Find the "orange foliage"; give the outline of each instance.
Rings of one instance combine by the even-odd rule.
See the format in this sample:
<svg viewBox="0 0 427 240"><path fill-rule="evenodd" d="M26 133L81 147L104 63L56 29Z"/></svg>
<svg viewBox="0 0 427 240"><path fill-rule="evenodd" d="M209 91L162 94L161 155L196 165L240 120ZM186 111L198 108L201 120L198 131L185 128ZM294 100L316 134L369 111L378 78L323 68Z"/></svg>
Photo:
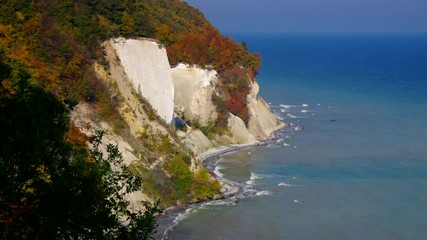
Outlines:
<svg viewBox="0 0 427 240"><path fill-rule="evenodd" d="M246 97L247 95L244 93L238 93L238 94L231 96L231 97L227 103L227 107L230 112L235 115L238 116L247 124L249 120L249 114L247 106Z"/></svg>
<svg viewBox="0 0 427 240"><path fill-rule="evenodd" d="M247 124L249 120L249 114L247 106L247 97L250 91L249 83L250 79L250 75L251 71L247 69L239 67L233 67L235 68L228 69L221 74L220 79L221 83L226 91L228 96L227 98L226 105L227 109L233 114L239 117Z"/></svg>
<svg viewBox="0 0 427 240"><path fill-rule="evenodd" d="M75 146L80 147L86 147L87 142L89 141L89 137L81 132L74 124L71 124L69 130L64 135L67 142L71 143Z"/></svg>
<svg viewBox="0 0 427 240"><path fill-rule="evenodd" d="M249 54L245 48L230 38L224 37L215 28L210 28L202 33L189 33L183 36L181 40L176 43L171 45L168 49L169 60L173 66L181 62L198 65L204 67L210 66L221 73L227 69L237 66L241 66L250 69L255 75L260 67L260 62L259 57L255 54Z"/></svg>

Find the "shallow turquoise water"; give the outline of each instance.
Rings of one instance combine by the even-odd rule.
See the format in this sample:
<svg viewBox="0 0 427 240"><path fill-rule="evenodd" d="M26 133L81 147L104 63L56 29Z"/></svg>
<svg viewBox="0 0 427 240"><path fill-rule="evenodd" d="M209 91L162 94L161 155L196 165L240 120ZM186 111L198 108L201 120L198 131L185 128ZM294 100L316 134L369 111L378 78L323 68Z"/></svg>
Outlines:
<svg viewBox="0 0 427 240"><path fill-rule="evenodd" d="M417 35L360 35L356 36L342 35L258 35L235 36L246 41L251 49L262 53L264 66L258 78L261 88L261 94L283 120L305 127L302 132L286 129L280 132L280 140L263 147L249 149L222 156L218 163L218 170L228 178L247 183L257 191L255 195L240 199L237 204L232 200L206 204L191 211L171 232L169 239L382 239L427 239L427 94L427 36Z"/></svg>

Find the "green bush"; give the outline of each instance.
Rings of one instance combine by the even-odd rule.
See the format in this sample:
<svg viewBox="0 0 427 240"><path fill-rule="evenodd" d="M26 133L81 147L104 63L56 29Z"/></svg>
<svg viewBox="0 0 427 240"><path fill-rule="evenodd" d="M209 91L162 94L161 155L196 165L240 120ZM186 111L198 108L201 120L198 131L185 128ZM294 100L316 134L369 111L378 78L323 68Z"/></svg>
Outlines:
<svg viewBox="0 0 427 240"><path fill-rule="evenodd" d="M188 202L189 201L196 201L202 199L212 198L218 194L220 189L219 183L215 180L211 179L207 170L201 169L194 173L195 172L190 171L189 166L185 162L185 158L181 155L176 155L165 165L165 169L171 174L171 178L174 185L174 193L177 200Z"/></svg>
<svg viewBox="0 0 427 240"><path fill-rule="evenodd" d="M86 147L74 145L67 141L66 133L69 127L69 109L55 96L42 88L29 83L29 75L23 71L11 67L0 61L0 131L0 209L0 239L148 239L156 229L155 215L161 211L156 205L145 203L146 211L130 214L127 209L128 203L124 198L125 194L134 191L140 187L140 180L133 176L123 162L117 146L107 145L108 158L104 158L98 147L101 141L102 133L97 134L92 138L93 149L89 151ZM130 222L126 227L120 222L124 217ZM113 164L121 171L114 171L111 166Z"/></svg>
<svg viewBox="0 0 427 240"><path fill-rule="evenodd" d="M221 187L219 183L215 180L211 180L209 173L206 169L201 169L194 173L193 193L195 198L200 199L204 199L211 198L218 194L219 191Z"/></svg>

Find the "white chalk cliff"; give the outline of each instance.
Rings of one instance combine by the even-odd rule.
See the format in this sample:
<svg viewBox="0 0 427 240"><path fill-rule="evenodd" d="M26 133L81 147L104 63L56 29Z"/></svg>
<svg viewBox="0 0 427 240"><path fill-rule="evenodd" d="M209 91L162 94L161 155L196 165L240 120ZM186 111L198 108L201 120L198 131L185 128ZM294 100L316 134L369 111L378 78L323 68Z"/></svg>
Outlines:
<svg viewBox="0 0 427 240"><path fill-rule="evenodd" d="M218 78L216 71L203 69L198 67L181 64L172 69L172 75L175 86L175 111L181 114L188 120L199 119L202 124L207 125L210 121L214 121L218 115L216 108L212 100L212 96L216 91L216 85ZM217 146L223 144L244 144L253 143L266 139L276 130L283 127L283 123L278 120L268 105L262 98L258 96L259 86L256 81L251 82L251 91L247 98L250 117L248 128L242 119L230 113L227 126L232 136L216 136L212 146ZM206 142L206 137L201 138L199 134L188 134L185 143L196 155L201 153L201 149L205 150L210 145L202 144ZM203 145L203 147L198 146Z"/></svg>
<svg viewBox="0 0 427 240"><path fill-rule="evenodd" d="M152 106L156 110L158 115L168 124L172 122L174 107L174 85L172 82L172 77L169 63L165 48L160 48L157 42L144 39L130 39L118 38L112 40L112 44L120 61L125 73L132 83L135 91L141 94Z"/></svg>
<svg viewBox="0 0 427 240"><path fill-rule="evenodd" d="M195 67L191 67L184 64L180 64L172 69L172 76L176 91L175 94L175 108L176 112L181 112L187 120L199 119L202 124L207 124L216 120L217 116L216 108L212 102L212 95L214 91L213 85L215 80L217 79L217 72L212 70L211 71Z"/></svg>
<svg viewBox="0 0 427 240"><path fill-rule="evenodd" d="M248 107L250 116L249 125L249 132L258 139L265 139L269 137L272 132L283 126L283 125L276 117L266 102L258 95L259 91L259 85L255 80L252 84L251 91L248 97Z"/></svg>
<svg viewBox="0 0 427 240"><path fill-rule="evenodd" d="M188 120L198 119L203 126L215 121L218 116L212 97L217 91L218 76L216 71L182 64L171 69L165 48L159 48L159 44L154 40L117 38L109 41L105 46L112 76L115 80L126 104L122 106L121 113L129 125L132 133L136 136L146 130L142 127L149 123L145 120L140 120L144 115L137 105L137 101L132 100L132 96L127 89L127 85L146 99L166 123L171 123L174 113ZM227 145L255 143L266 139L276 130L282 127L283 123L279 122L266 102L258 95L259 87L256 81L251 82L251 91L247 98L248 107L250 118L247 126L238 116L231 115L228 120L229 135L213 135L211 141L199 130L190 128L188 132L180 134L182 143L196 155L198 155L211 149L223 145ZM114 54L113 51L119 60L114 62Z"/></svg>

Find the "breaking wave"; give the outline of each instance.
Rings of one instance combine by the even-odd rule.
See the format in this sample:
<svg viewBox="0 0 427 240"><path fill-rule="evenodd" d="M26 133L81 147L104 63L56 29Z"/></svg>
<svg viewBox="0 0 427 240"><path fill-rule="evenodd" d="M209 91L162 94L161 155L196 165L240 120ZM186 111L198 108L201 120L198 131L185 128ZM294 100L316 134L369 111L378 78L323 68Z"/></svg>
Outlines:
<svg viewBox="0 0 427 240"><path fill-rule="evenodd" d="M280 187L290 187L294 185L290 184L287 183L282 182L277 185Z"/></svg>
<svg viewBox="0 0 427 240"><path fill-rule="evenodd" d="M264 191L260 191L255 194L258 196L268 196L273 195L273 192L270 190L262 190Z"/></svg>
<svg viewBox="0 0 427 240"><path fill-rule="evenodd" d="M217 200L211 201L204 203L199 207L202 209L208 209L213 206L232 206L237 205L237 200L234 196L233 198L231 198L223 200Z"/></svg>
<svg viewBox="0 0 427 240"><path fill-rule="evenodd" d="M176 224L177 224L188 217L190 214L195 213L198 211L197 209L193 208L188 208L190 209L186 209L185 212L178 214L174 220L172 221Z"/></svg>
<svg viewBox="0 0 427 240"><path fill-rule="evenodd" d="M224 177L224 174L221 173L220 170L225 169L227 168L221 165L216 165L214 170L213 173L218 176L220 177Z"/></svg>
<svg viewBox="0 0 427 240"><path fill-rule="evenodd" d="M304 117L292 115L293 114L287 114L288 117L296 119L297 118L304 118Z"/></svg>
<svg viewBox="0 0 427 240"><path fill-rule="evenodd" d="M296 105L286 105L280 104L280 107L287 109L288 109L295 107L299 107Z"/></svg>

